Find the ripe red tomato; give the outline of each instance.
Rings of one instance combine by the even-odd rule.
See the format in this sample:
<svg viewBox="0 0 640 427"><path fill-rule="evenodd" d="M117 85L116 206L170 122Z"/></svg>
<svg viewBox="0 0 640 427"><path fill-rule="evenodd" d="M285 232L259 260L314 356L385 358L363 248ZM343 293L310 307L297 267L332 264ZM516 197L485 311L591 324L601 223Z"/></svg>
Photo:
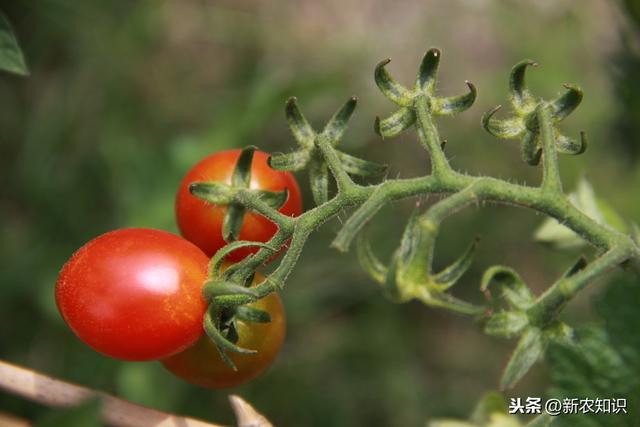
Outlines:
<svg viewBox="0 0 640 427"><path fill-rule="evenodd" d="M129 360L149 360L163 358L181 351L194 343L204 332L202 322L207 305L201 294L202 283L206 280L208 259L202 251L190 242L176 235L159 230L130 228L118 230L101 235L80 248L65 264L57 280L55 291L56 303L65 321L77 336L96 351L115 358Z"/></svg>
<svg viewBox="0 0 640 427"><path fill-rule="evenodd" d="M209 256L213 256L217 250L226 245L222 233L222 227L227 206L212 205L190 194L189 185L194 182L216 181L231 184L231 180L236 163L241 153L241 149L233 149L219 152L204 158L191 169L184 178L177 193L175 208L178 227L184 237L198 246ZM287 216L298 216L303 212L299 187L292 173L273 170L267 165L268 154L261 151L255 151L251 168L251 179L250 188L273 191L282 191L288 189L289 197L279 211ZM239 240L266 242L277 232L277 226L266 218L251 212L246 212L239 235ZM238 262L259 249L246 247L238 249L227 256L228 261Z"/></svg>
<svg viewBox="0 0 640 427"><path fill-rule="evenodd" d="M170 372L190 383L207 388L223 388L236 386L249 381L258 376L272 364L283 345L286 328L286 323L282 301L277 293L273 293L247 306L266 311L270 315L271 321L267 323L259 323L236 320L236 325L238 336L237 345L258 351L254 354L242 354L230 352L228 354L237 367L237 371L232 370L222 359L217 348L209 338L205 335L193 346L182 352L163 360L163 364ZM256 281L262 281L263 277L256 273Z"/></svg>

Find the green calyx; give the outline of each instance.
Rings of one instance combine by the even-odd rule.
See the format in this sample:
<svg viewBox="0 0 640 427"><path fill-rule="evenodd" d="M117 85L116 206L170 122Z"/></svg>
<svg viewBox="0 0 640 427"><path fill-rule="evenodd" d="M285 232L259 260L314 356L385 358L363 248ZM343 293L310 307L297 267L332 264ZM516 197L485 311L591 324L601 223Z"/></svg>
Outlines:
<svg viewBox="0 0 640 427"><path fill-rule="evenodd" d="M414 128L419 143L430 155L431 173L422 177L407 179L384 179L379 183L360 184L351 177L368 177L384 172L382 166L349 155L337 149L356 105L356 98L351 98L334 115L321 132L316 132L300 111L294 97L287 102L285 113L298 148L290 153L270 157L270 165L277 169L296 171L308 168L316 207L294 218L278 213L275 202L269 203L245 188L228 188L217 185L193 185L193 191L213 202L237 203L243 208L268 218L278 225L278 231L268 243L232 242L211 260L211 276L204 293L216 311L235 310L283 288L310 235L325 222L348 209L354 208L333 239L332 247L345 252L356 240L358 257L364 269L391 300L400 303L414 300L477 319L486 334L519 340L505 370L501 383L502 388L511 388L545 352L549 342L572 342L571 328L558 320L559 315L569 302L596 278L617 266L640 257L640 248L634 238L594 218L563 191L557 155L561 153L579 154L587 146L583 136L578 142L569 140L559 130L560 123L579 105L583 93L576 87L568 86L565 94L550 102L534 97L525 85L525 71L534 64L527 60L513 67L509 83L514 117L504 120L494 118L494 110L483 117L483 126L498 137L521 139L524 158L529 164L541 164L541 183L535 186L521 185L491 177L466 175L453 169L445 154L435 119L443 115L452 115L466 110L475 100L477 90L469 83L469 93L454 97L438 97L435 92L440 55L439 50L431 49L424 56L415 84L411 89L401 86L387 73L385 60L377 66L374 77L381 92L399 108L388 117L376 120L376 131L385 138L410 128ZM486 297L484 304L471 303L455 297L452 292L470 266L477 246L476 240L448 267L436 272L432 269L440 227L446 219L469 206L483 206L486 202L521 206L553 219L599 251L590 262L581 259L540 295L535 295L524 281L510 267L496 266L489 268L482 278L480 289ZM408 221L398 247L387 264L379 261L362 231L383 207L398 200L424 197L434 194L442 197L429 207L418 207ZM246 285L256 270L286 243L287 248L274 271L260 283L246 290ZM220 265L226 253L240 246L253 244L260 248L258 252L220 272ZM222 342L224 325L213 316L208 333L223 351L234 351L232 346ZM329 196L330 179L336 182L336 194ZM259 319L259 315L243 313L250 318Z"/></svg>
<svg viewBox="0 0 640 427"><path fill-rule="evenodd" d="M501 106L496 107L483 115L482 124L486 131L499 138L508 139L520 139L523 160L530 165L538 165L543 152L542 131L538 113L539 108L549 108L551 117L551 130L557 152L567 154L580 155L587 149L587 142L584 132L580 133L580 138L576 140L563 135L558 128L558 124L576 109L583 99L583 92L578 86L567 84L563 85L567 91L555 99L547 102L537 98L527 88L525 77L527 68L538 66L534 61L524 60L513 67L509 81L510 101L514 114L512 118L500 120L493 117L500 110Z"/></svg>
<svg viewBox="0 0 640 427"><path fill-rule="evenodd" d="M357 253L362 267L369 276L382 285L387 296L395 302L406 302L416 298L427 305L449 309L463 314L480 315L484 308L459 300L447 291L458 281L471 265L478 241L478 238L468 247L460 257L447 267L437 273L431 273L431 267L438 226L429 216L430 211L420 216L416 210L409 220L401 239L400 245L393 255L388 267L382 264L376 257L363 233L357 242Z"/></svg>
<svg viewBox="0 0 640 427"><path fill-rule="evenodd" d="M434 48L426 52L421 63L414 87L410 89L406 88L393 79L386 69L391 59L384 60L377 65L374 75L377 86L388 99L400 107L399 109L388 117L383 119L377 118L374 123L374 129L376 133L384 138L395 136L415 124L418 116L417 111L417 99L425 98L428 112L433 116L454 115L467 110L474 102L477 96L477 90L471 82L465 82L469 89L468 93L462 95L449 97L438 97L435 93L438 71L441 54L439 50Z"/></svg>
<svg viewBox="0 0 640 427"><path fill-rule="evenodd" d="M273 209L278 209L288 200L288 190L277 192L262 190L251 190L251 167L256 146L248 146L243 149L235 165L230 185L218 182L195 182L190 184L189 189L192 195L213 204L227 207L223 222L222 233L224 240L230 244L238 239L247 208L242 199L252 198L256 199L256 204L263 205Z"/></svg>
<svg viewBox="0 0 640 427"><path fill-rule="evenodd" d="M299 146L298 150L285 154L277 154L270 157L268 161L271 167L278 170L298 171L308 167L312 194L317 206L327 202L329 198L329 166L323 156L320 144L326 145L332 148L338 164L345 173L349 175L365 178L380 176L386 171L386 166L360 159L335 149L343 137L347 129L348 123L355 109L357 102L357 97L350 98L330 119L321 132L316 132L311 126L298 107L296 98L292 97L287 102L285 110L287 120L292 133Z"/></svg>

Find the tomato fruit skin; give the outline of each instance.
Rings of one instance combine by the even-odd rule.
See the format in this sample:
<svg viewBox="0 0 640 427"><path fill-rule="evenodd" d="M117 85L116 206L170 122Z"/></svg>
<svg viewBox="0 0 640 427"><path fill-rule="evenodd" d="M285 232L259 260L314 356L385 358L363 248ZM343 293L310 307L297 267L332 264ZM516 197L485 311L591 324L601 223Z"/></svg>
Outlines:
<svg viewBox="0 0 640 427"><path fill-rule="evenodd" d="M253 354L227 353L237 367L237 371L232 370L222 359L216 346L205 334L199 339L195 345L182 352L161 361L165 368L178 377L192 384L208 388L226 388L241 385L255 378L268 368L275 360L283 344L286 331L286 320L283 306L280 296L275 292L247 306L268 312L271 318L269 323L259 323L236 320L237 333L239 338L236 344L242 347L259 351ZM257 273L257 281L263 280Z"/></svg>
<svg viewBox="0 0 640 427"><path fill-rule="evenodd" d="M184 237L198 246L210 257L219 249L226 245L222 235L222 227L227 207L210 204L192 195L188 190L191 183L213 181L230 184L236 163L242 150L234 149L215 153L203 159L190 169L182 181L177 193L175 207L177 223L181 233ZM267 163L270 154L256 150L253 157L250 188L271 191L282 191L286 188L289 193L288 199L279 210L283 214L289 216L299 216L302 212L300 189L295 178L291 173L273 170ZM277 226L269 220L253 212L246 212L238 239L262 242L268 241L277 232ZM235 250L225 258L236 263L259 249L246 247Z"/></svg>
<svg viewBox="0 0 640 427"><path fill-rule="evenodd" d="M98 352L114 358L135 361L160 359L181 351L193 344L204 333L202 322L207 305L200 292L207 275L208 257L192 243L174 234L154 229L129 228L109 232L94 239L75 252L61 270L55 288L56 303L65 322L80 339Z"/></svg>

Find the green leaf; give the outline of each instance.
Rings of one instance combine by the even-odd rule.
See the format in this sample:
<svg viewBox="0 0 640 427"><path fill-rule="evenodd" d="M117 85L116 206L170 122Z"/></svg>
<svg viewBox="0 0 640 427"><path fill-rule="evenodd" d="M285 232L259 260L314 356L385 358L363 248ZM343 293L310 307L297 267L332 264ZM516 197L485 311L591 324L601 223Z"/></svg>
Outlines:
<svg viewBox="0 0 640 427"><path fill-rule="evenodd" d="M25 76L29 74L22 52L19 46L10 23L6 16L0 10L0 69L16 74Z"/></svg>
<svg viewBox="0 0 640 427"><path fill-rule="evenodd" d="M637 274L630 273L611 283L606 292L596 304L597 311L605 322L607 332L612 343L635 373L635 378L640 379L640 334L636 333L640 328L640 282Z"/></svg>
<svg viewBox="0 0 640 427"><path fill-rule="evenodd" d="M592 326L580 329L577 334L577 345L569 346L554 344L550 345L548 355L551 377L555 386L549 393L555 398L588 398L592 399L601 398L626 398L633 402L637 402L640 396L638 392L639 384L637 373L627 364L617 350L613 348L606 332L600 328ZM596 427L629 427L636 426L637 410L631 405L627 409L633 411L633 416L623 414L619 415L581 414L560 416L558 420L558 426L567 427L591 426Z"/></svg>
<svg viewBox="0 0 640 427"><path fill-rule="evenodd" d="M550 344L547 354L549 370L554 386L549 393L553 398L627 399L627 414L577 414L558 417L554 425L560 427L636 427L640 418L640 408L636 405L640 400L640 335L636 333L640 326L640 290L637 277L629 274L610 283L606 291L596 302L596 311L604 321L594 325L587 325L577 330L573 345Z"/></svg>

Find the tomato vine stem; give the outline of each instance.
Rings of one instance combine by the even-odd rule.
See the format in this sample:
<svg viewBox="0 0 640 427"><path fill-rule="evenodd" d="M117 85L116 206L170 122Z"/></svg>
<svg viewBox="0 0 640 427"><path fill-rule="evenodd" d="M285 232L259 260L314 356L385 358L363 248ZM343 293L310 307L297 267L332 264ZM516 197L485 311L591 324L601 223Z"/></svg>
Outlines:
<svg viewBox="0 0 640 427"><path fill-rule="evenodd" d="M360 184L353 181L350 174L365 176L373 171L381 171L381 166L344 154L336 148L342 138L356 102L353 97L333 116L322 132L315 132L301 113L294 97L287 102L286 111L290 127L301 148L295 153L271 157L270 164L284 170L298 170L309 166L317 206L294 218L286 216L244 189L235 191L232 200L278 224L278 233L256 253L228 269L224 280L241 283L273 255L273 248L288 247L276 270L253 289L255 296L244 293L216 296L213 300L226 306L246 304L283 288L288 276L296 264L309 236L324 223L345 209L356 207L330 245L343 253L348 251L355 238L382 207L396 200L437 194L445 197L410 220L399 247L387 269L377 260L362 263L364 268L390 292L393 300L400 302L416 299L428 305L487 320L487 316L504 315L457 299L447 292L468 267L475 245L442 275L432 273L431 267L438 231L444 220L470 205L488 202L523 207L553 218L573 231L598 250L597 258L556 281L541 295L506 309L514 311L512 317L525 322L517 331L519 335L528 337L522 345L530 345L531 335L539 339L564 339L566 328L558 326L558 315L570 300L597 277L629 259L640 259L640 249L631 237L593 219L573 205L563 190L558 161L558 153L581 154L587 146L583 135L578 143L562 135L557 126L581 101L582 93L578 87L566 85L568 93L550 102L533 97L524 83L524 70L534 62L524 60L513 68L510 80L511 99L516 117L503 120L493 118L496 108L483 116L482 124L490 133L502 138L520 138L524 160L532 166L541 162L542 176L540 186L521 185L488 176L472 176L455 171L447 160L435 120L436 116L457 114L470 107L476 96L475 86L467 82L469 94L442 98L434 94L440 52L432 48L425 55L413 89L404 88L391 77L385 68L389 61L383 61L376 67L375 78L380 90L400 108L386 119L376 118L374 129L383 137L391 137L413 126L421 146L430 154L431 174L412 179L388 179L372 184ZM511 387L534 362L512 360L505 371L504 384ZM329 199L326 178L316 174L328 169L336 183L337 192ZM368 257L374 256L368 250L358 252ZM536 347L543 349L547 346L541 341ZM502 335L514 336L513 330ZM515 358L524 351L515 351ZM526 331L540 331L533 335Z"/></svg>

